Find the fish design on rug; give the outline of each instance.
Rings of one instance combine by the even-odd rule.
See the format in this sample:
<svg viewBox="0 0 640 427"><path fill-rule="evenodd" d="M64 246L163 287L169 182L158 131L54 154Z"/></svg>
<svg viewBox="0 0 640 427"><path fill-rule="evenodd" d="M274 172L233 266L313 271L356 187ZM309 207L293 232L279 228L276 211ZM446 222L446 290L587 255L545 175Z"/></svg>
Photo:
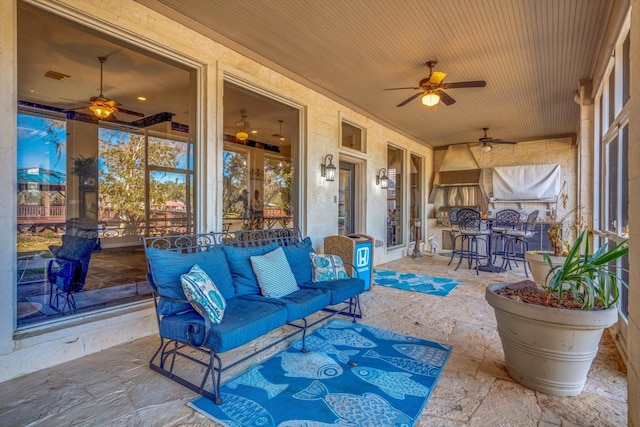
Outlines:
<svg viewBox="0 0 640 427"><path fill-rule="evenodd" d="M396 344L392 346L396 351L402 354L415 360L416 360L442 367L446 362L448 351L427 346L411 344Z"/></svg>
<svg viewBox="0 0 640 427"><path fill-rule="evenodd" d="M281 367L285 372L285 376L290 377L297 377L315 379L322 379L333 378L342 375L343 371L342 367L332 358L326 354L318 352L303 353L295 351L296 352L286 352L276 356L281 358Z"/></svg>
<svg viewBox="0 0 640 427"><path fill-rule="evenodd" d="M327 423L311 420L288 420L278 424L278 427L347 427L345 424L339 421L336 423Z"/></svg>
<svg viewBox="0 0 640 427"><path fill-rule="evenodd" d="M391 372L379 369L368 367L353 367L352 372L361 379L378 387L390 396L400 400L404 400L406 395L424 397L429 396L430 388L423 385L411 379L412 374L405 372Z"/></svg>
<svg viewBox="0 0 640 427"><path fill-rule="evenodd" d="M295 394L294 397L301 400L323 400L335 414L339 417L342 422L346 424L350 423L355 426L368 427L397 427L410 426L414 423L411 418L402 412L394 408L383 398L373 393L366 393L361 396L359 395L344 393L330 393L323 383L319 381L313 381L309 387Z"/></svg>
<svg viewBox="0 0 640 427"><path fill-rule="evenodd" d="M368 331L377 338L379 339L395 341L413 342L417 342L418 340L417 338L405 335L391 331L380 329L374 327L368 326L364 326Z"/></svg>
<svg viewBox="0 0 640 427"><path fill-rule="evenodd" d="M383 356L372 350L368 350L363 356L363 357L380 359L396 367L408 372L415 374L434 377L438 375L441 369L441 367L409 358L405 358L389 356Z"/></svg>
<svg viewBox="0 0 640 427"><path fill-rule="evenodd" d="M235 426L266 427L275 427L274 420L266 409L254 401L237 395L221 392L220 396L223 402L219 407L222 412L230 418L229 425Z"/></svg>
<svg viewBox="0 0 640 427"><path fill-rule="evenodd" d="M328 329L320 329L316 331L333 345L341 345L356 348L373 348L378 346L372 341L352 330L348 329Z"/></svg>
<svg viewBox="0 0 640 427"><path fill-rule="evenodd" d="M240 375L231 381L225 384L228 388L235 389L240 385L243 385L266 390L268 399L270 399L278 395L288 387L288 384L275 384L270 382L264 377L260 371L263 367L261 364L252 368L246 372Z"/></svg>
<svg viewBox="0 0 640 427"><path fill-rule="evenodd" d="M309 351L324 353L330 355L335 355L339 361L346 364L349 361L349 357L358 354L359 350L339 350L331 343L321 338L314 335L312 335L306 338L306 346ZM292 344L292 347L300 350L303 348L300 339Z"/></svg>

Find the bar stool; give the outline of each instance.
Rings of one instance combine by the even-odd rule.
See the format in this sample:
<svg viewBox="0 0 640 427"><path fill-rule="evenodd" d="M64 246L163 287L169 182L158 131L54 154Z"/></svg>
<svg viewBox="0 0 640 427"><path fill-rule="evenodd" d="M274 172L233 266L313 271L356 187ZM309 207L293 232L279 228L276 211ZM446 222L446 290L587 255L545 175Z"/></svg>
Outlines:
<svg viewBox="0 0 640 427"><path fill-rule="evenodd" d="M517 261L522 261L524 265L525 276L528 277L527 265L528 263L525 258L525 254L528 249L528 242L526 239L535 235L535 228L539 212L538 210L534 210L533 212L529 213L525 222L519 223L517 227L512 230L508 230L503 233L506 239L503 258L502 268L506 268L508 266L511 270L511 261L515 262L517 267Z"/></svg>
<svg viewBox="0 0 640 427"><path fill-rule="evenodd" d="M490 256L487 252L487 242L486 237L490 232L482 227L481 213L474 209L464 208L457 211L457 218L460 234L456 239L460 237L461 246L457 253L459 260L458 264L454 270L457 270L463 259L467 258L469 270L474 259L476 263L475 267L476 274L480 274L478 268L480 263L480 259L484 259ZM479 251L479 242L483 243L485 247L485 251L483 255Z"/></svg>
<svg viewBox="0 0 640 427"><path fill-rule="evenodd" d="M494 248L492 255L494 257L493 262L495 263L497 256L504 256L504 251L507 238L504 233L510 230L514 230L521 217L521 213L514 209L507 208L499 211L495 214L491 229L492 248Z"/></svg>
<svg viewBox="0 0 640 427"><path fill-rule="evenodd" d="M457 253L456 246L456 241L460 234L459 231L459 225L458 221L457 214L461 208L451 208L448 213L449 220L451 228L452 238L452 251L450 260L448 264L449 266Z"/></svg>

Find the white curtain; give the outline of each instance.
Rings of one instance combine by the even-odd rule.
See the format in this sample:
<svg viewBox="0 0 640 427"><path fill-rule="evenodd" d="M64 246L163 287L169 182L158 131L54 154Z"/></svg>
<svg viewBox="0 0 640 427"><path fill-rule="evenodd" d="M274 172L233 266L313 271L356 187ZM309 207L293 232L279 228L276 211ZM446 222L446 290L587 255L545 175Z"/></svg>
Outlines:
<svg viewBox="0 0 640 427"><path fill-rule="evenodd" d="M496 200L507 200L511 201L524 200L547 201L555 201L559 195L560 189L560 164L538 164L536 165L529 165L498 167L493 168L493 198Z"/></svg>

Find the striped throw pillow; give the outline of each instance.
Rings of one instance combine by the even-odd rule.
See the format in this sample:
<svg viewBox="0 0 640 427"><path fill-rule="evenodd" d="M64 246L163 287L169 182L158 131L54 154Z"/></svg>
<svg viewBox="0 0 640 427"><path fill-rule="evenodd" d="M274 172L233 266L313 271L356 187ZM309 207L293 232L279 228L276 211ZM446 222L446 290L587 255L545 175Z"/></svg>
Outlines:
<svg viewBox="0 0 640 427"><path fill-rule="evenodd" d="M299 289L285 254L282 248L278 248L263 255L250 257L251 264L258 281L263 296L270 298L281 298Z"/></svg>
<svg viewBox="0 0 640 427"><path fill-rule="evenodd" d="M180 276L182 286L187 299L192 302L196 301L204 307L205 313L202 312L198 305L192 305L200 315L209 317L212 323L221 323L226 305L226 301L206 272L200 268L198 264L195 264L188 273Z"/></svg>

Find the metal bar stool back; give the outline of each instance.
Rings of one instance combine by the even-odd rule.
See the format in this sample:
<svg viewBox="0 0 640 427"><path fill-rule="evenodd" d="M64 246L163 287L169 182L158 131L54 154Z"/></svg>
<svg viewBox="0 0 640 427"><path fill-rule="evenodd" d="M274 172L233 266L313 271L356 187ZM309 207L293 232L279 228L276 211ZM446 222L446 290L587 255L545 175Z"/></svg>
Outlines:
<svg viewBox="0 0 640 427"><path fill-rule="evenodd" d="M525 258L525 254L528 249L528 242L526 239L534 236L536 232L535 229L537 222L539 211L535 210L528 214L525 222L519 223L519 227L517 227L513 230L506 231L504 234L507 239L505 245L502 268L506 268L508 266L510 270L512 261L517 264L518 261L522 261L524 266L525 276L528 277L528 263Z"/></svg>

